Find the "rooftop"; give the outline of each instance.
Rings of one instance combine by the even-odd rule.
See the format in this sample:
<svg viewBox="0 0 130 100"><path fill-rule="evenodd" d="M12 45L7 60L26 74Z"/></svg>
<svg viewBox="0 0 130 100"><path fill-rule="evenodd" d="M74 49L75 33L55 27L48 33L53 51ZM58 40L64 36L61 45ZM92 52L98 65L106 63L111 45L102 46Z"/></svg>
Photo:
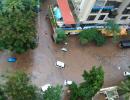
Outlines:
<svg viewBox="0 0 130 100"><path fill-rule="evenodd" d="M57 0L58 5L61 11L64 23L65 24L75 24L75 21L72 13L69 6L68 1L69 0Z"/></svg>

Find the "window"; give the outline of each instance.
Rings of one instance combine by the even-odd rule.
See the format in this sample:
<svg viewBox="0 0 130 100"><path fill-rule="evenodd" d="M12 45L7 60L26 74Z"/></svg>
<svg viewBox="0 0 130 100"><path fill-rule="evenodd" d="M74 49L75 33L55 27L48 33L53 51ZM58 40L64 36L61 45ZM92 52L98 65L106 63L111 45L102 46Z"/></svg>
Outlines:
<svg viewBox="0 0 130 100"><path fill-rule="evenodd" d="M108 13L112 10L108 9L103 8L101 12L102 13Z"/></svg>
<svg viewBox="0 0 130 100"><path fill-rule="evenodd" d="M101 16L97 19L100 20L104 20L104 19L106 15L99 15Z"/></svg>
<svg viewBox="0 0 130 100"><path fill-rule="evenodd" d="M96 15L91 15L86 19L89 21L91 21L95 19L96 17Z"/></svg>
<svg viewBox="0 0 130 100"><path fill-rule="evenodd" d="M129 3L127 7L130 7L130 3Z"/></svg>
<svg viewBox="0 0 130 100"><path fill-rule="evenodd" d="M92 8L91 13L97 13L101 10L99 9L93 9Z"/></svg>
<svg viewBox="0 0 130 100"><path fill-rule="evenodd" d="M130 14L130 9L125 8L125 10L121 13L124 14Z"/></svg>
<svg viewBox="0 0 130 100"><path fill-rule="evenodd" d="M127 16L123 16L122 15L121 20L125 20L129 17Z"/></svg>
<svg viewBox="0 0 130 100"><path fill-rule="evenodd" d="M107 6L111 6L115 8L119 8L119 7L121 4L121 2L113 1L106 1L108 2L104 5Z"/></svg>

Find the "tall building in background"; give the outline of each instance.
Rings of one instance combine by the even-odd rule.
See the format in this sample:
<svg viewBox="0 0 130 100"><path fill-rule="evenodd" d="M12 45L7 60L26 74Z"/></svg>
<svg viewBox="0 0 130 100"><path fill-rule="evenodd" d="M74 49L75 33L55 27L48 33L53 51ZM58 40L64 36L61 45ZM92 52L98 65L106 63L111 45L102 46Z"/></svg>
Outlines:
<svg viewBox="0 0 130 100"><path fill-rule="evenodd" d="M72 2L74 6L74 11L77 16L79 23L92 24L105 24L107 20L113 20L117 23L124 26L128 26L130 23L130 0L72 0Z"/></svg>

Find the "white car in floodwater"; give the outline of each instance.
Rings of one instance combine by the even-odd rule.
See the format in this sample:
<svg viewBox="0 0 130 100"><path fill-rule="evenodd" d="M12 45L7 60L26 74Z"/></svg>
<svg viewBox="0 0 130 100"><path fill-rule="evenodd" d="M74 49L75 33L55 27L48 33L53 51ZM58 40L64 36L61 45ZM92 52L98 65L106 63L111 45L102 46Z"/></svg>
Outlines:
<svg viewBox="0 0 130 100"><path fill-rule="evenodd" d="M130 72L126 72L125 70L124 75L125 76L130 76Z"/></svg>
<svg viewBox="0 0 130 100"><path fill-rule="evenodd" d="M44 92L50 87L52 86L49 84L45 84L45 85L41 87L42 91Z"/></svg>
<svg viewBox="0 0 130 100"><path fill-rule="evenodd" d="M60 61L56 61L56 62L55 66L59 68L64 68L65 66L64 62Z"/></svg>

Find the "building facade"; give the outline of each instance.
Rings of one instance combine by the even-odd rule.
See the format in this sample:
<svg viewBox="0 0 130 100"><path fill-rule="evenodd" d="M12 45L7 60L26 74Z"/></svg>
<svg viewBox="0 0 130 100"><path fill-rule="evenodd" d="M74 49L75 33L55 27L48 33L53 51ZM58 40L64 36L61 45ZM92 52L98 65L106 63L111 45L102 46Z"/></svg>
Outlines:
<svg viewBox="0 0 130 100"><path fill-rule="evenodd" d="M118 24L128 27L128 26L130 23L130 0L72 0L72 2L74 6L74 11L77 16L78 20L79 23L92 24L105 24L107 20L113 20Z"/></svg>

